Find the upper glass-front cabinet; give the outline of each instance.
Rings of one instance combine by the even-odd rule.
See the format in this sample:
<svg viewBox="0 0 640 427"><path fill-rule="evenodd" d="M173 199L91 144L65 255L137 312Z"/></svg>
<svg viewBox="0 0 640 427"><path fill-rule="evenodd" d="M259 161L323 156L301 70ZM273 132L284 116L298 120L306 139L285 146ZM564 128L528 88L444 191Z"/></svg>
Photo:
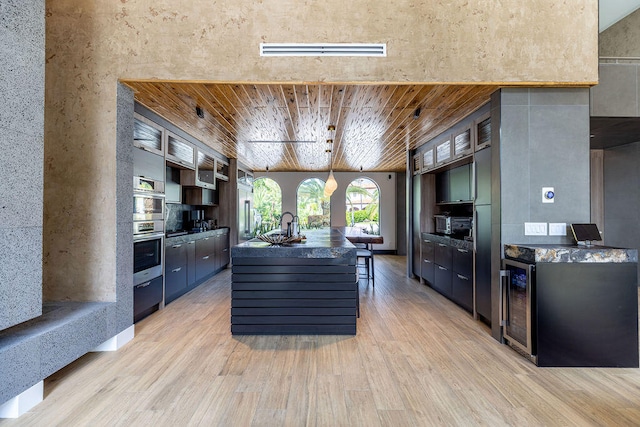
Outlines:
<svg viewBox="0 0 640 427"><path fill-rule="evenodd" d="M433 148L429 149L423 153L422 158L422 166L424 171L431 169L435 166L434 152Z"/></svg>
<svg viewBox="0 0 640 427"><path fill-rule="evenodd" d="M448 138L436 144L435 148L436 154L436 164L440 164L447 161L451 159L452 153L451 138Z"/></svg>
<svg viewBox="0 0 640 427"><path fill-rule="evenodd" d="M477 119L475 122L476 144L475 149L476 151L491 145L491 117L489 112L487 114Z"/></svg>
<svg viewBox="0 0 640 427"><path fill-rule="evenodd" d="M229 180L229 164L219 159L216 159L216 179L227 181Z"/></svg>
<svg viewBox="0 0 640 427"><path fill-rule="evenodd" d="M195 167L194 159L195 155L195 149L193 145L171 132L167 131L167 135L166 154L165 153L166 160L184 168L194 169Z"/></svg>
<svg viewBox="0 0 640 427"><path fill-rule="evenodd" d="M472 141L471 131L471 127L470 127L457 134L455 134L453 148L453 155L455 159L459 158L471 153L473 148Z"/></svg>
<svg viewBox="0 0 640 427"><path fill-rule="evenodd" d="M414 175L421 173L422 169L421 162L421 156L418 154L413 157L413 171L412 171Z"/></svg>
<svg viewBox="0 0 640 427"><path fill-rule="evenodd" d="M254 178L252 173L242 169L238 168L237 179L237 183L240 184L250 186L254 185L253 184L253 180Z"/></svg>
<svg viewBox="0 0 640 427"><path fill-rule="evenodd" d="M197 154L198 158L197 165L197 185L203 187L212 189L216 189L215 182L216 159L213 157L199 150L198 150Z"/></svg>
<svg viewBox="0 0 640 427"><path fill-rule="evenodd" d="M133 145L146 151L152 152L159 155L164 156L164 129L151 121L136 113L134 115L134 132Z"/></svg>

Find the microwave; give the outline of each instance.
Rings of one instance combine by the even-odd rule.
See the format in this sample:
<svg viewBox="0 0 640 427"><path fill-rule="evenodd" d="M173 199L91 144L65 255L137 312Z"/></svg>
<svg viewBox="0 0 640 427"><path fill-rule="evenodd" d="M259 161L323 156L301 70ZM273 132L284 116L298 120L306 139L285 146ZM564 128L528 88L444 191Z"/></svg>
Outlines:
<svg viewBox="0 0 640 427"><path fill-rule="evenodd" d="M134 193L133 198L133 221L143 221L164 220L164 213L165 199L164 195L159 194L139 193Z"/></svg>
<svg viewBox="0 0 640 427"><path fill-rule="evenodd" d="M465 233L472 229L472 217L459 217L444 215L435 215L435 225L436 233L440 233L450 235L452 234Z"/></svg>
<svg viewBox="0 0 640 427"><path fill-rule="evenodd" d="M133 176L133 188L135 192L155 193L164 194L165 192L165 182L161 181L139 176Z"/></svg>

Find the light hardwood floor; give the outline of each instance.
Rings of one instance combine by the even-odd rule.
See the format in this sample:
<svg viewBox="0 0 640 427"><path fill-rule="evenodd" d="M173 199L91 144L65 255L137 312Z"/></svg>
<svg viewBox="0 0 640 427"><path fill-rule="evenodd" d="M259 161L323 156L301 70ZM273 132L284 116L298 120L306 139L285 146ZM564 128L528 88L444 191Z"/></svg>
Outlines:
<svg viewBox="0 0 640 427"><path fill-rule="evenodd" d="M538 368L507 347L491 339L488 328L432 290L405 276L405 257L376 256L376 287L360 283L361 311L357 336L230 336L230 273L229 269L136 325L136 338L116 353L91 353L45 380L45 400L18 420L0 420L0 426L102 426L173 426L194 425L219 426L436 426L446 425L535 426L640 425L640 369L618 369Z"/></svg>

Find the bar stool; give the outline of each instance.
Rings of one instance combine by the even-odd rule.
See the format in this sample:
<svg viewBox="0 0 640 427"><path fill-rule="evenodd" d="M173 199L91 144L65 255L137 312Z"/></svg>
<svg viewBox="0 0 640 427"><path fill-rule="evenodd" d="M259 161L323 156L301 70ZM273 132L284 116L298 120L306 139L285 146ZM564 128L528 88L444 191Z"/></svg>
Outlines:
<svg viewBox="0 0 640 427"><path fill-rule="evenodd" d="M372 285L375 286L374 276L375 276L373 256L373 250L369 249L368 245L364 243L356 243L357 253L358 264L359 278L366 278L367 282L371 281ZM365 274L360 273L361 270L365 270Z"/></svg>

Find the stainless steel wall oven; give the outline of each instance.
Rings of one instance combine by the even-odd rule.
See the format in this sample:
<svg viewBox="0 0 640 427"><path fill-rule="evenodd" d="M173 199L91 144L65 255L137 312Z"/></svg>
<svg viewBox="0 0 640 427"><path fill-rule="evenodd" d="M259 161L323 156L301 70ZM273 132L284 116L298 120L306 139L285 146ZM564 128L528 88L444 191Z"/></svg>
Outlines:
<svg viewBox="0 0 640 427"><path fill-rule="evenodd" d="M134 286L142 284L163 274L163 262L164 232L160 233L154 233L134 236Z"/></svg>

